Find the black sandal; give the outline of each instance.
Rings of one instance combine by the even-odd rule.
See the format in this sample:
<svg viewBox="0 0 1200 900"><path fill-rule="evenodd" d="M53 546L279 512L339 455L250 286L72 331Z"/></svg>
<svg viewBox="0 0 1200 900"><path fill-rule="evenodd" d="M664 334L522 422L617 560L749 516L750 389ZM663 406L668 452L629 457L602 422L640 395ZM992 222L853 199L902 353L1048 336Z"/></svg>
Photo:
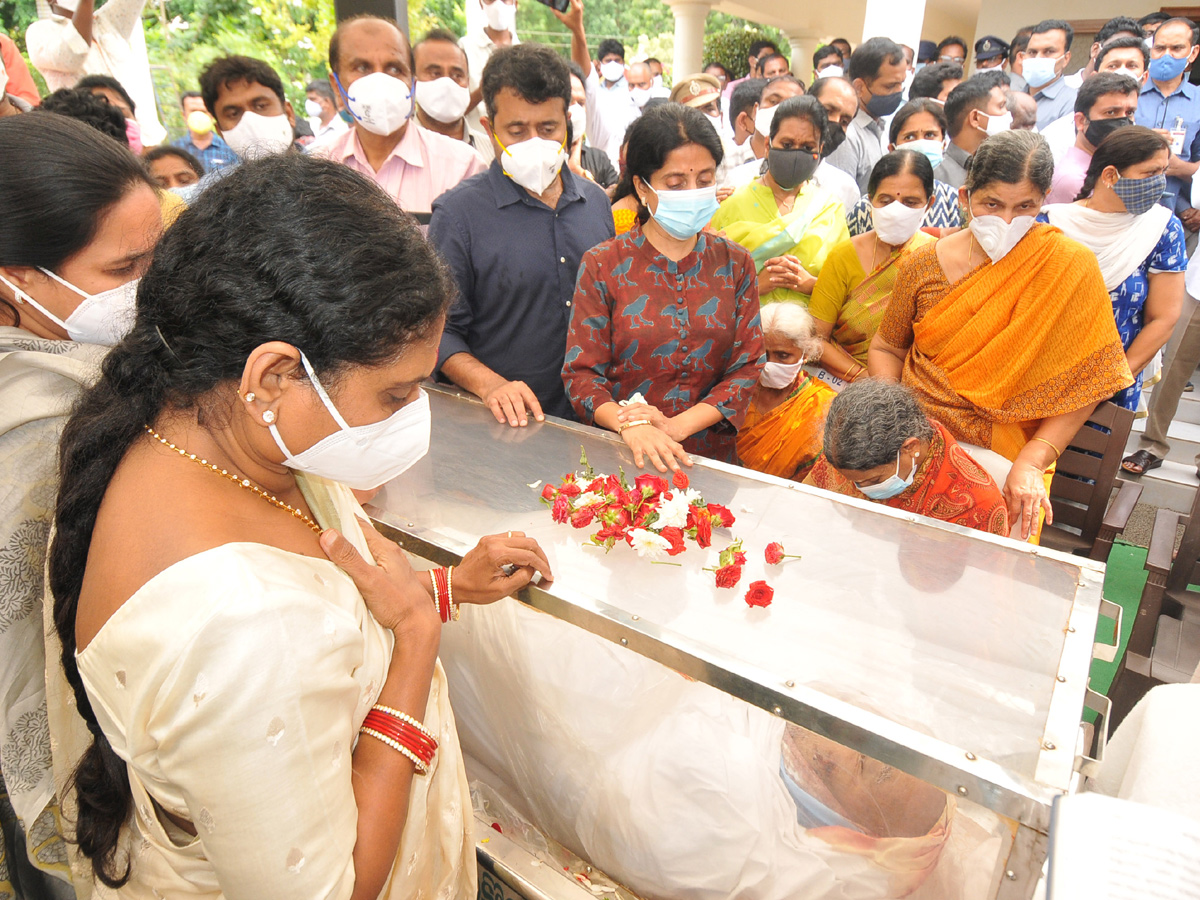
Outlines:
<svg viewBox="0 0 1200 900"><path fill-rule="evenodd" d="M1124 472L1135 476L1139 476L1162 466L1163 461L1145 450L1139 450L1122 460L1121 467Z"/></svg>

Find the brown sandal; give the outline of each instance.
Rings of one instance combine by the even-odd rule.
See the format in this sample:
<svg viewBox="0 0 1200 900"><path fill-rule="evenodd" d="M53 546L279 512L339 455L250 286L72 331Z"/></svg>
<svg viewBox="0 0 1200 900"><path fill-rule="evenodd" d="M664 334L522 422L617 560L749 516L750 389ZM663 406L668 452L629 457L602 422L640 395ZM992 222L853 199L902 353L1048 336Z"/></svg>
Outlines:
<svg viewBox="0 0 1200 900"><path fill-rule="evenodd" d="M1124 472L1136 476L1142 475L1149 471L1161 467L1164 461L1145 450L1139 450L1122 460L1121 467Z"/></svg>

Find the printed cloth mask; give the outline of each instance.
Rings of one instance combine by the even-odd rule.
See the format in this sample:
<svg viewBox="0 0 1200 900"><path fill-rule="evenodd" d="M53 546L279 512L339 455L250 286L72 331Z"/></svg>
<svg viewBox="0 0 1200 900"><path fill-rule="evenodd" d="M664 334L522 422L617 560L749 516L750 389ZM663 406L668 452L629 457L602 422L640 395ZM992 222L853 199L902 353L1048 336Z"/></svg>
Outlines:
<svg viewBox="0 0 1200 900"><path fill-rule="evenodd" d="M133 119L125 119L125 130L130 150L136 155L140 156L144 149L140 125Z"/></svg>
<svg viewBox="0 0 1200 900"><path fill-rule="evenodd" d="M484 4L483 8L488 25L493 31L502 32L511 31L515 24L516 5L499 0L494 0L489 4Z"/></svg>
<svg viewBox="0 0 1200 900"><path fill-rule="evenodd" d="M768 152L768 169L772 177L781 188L788 191L792 190L812 178L819 163L819 154L800 149L782 149L771 147Z"/></svg>
<svg viewBox="0 0 1200 900"><path fill-rule="evenodd" d="M636 108L640 110L644 108L651 96L651 90L642 88L634 88L630 90L630 95Z"/></svg>
<svg viewBox="0 0 1200 900"><path fill-rule="evenodd" d="M658 197L657 208L652 214L653 219L669 234L679 240L686 240L698 234L720 208L716 198L716 186L688 190L668 191L659 192L647 183L647 187Z"/></svg>
<svg viewBox="0 0 1200 900"><path fill-rule="evenodd" d="M306 115L310 118L319 119L323 112L323 108L318 101L310 99L306 99L305 106Z"/></svg>
<svg viewBox="0 0 1200 900"><path fill-rule="evenodd" d="M1169 53L1165 53L1160 58L1150 60L1148 69L1151 79L1160 82L1169 82L1179 77L1188 67L1188 57L1178 58Z"/></svg>
<svg viewBox="0 0 1200 900"><path fill-rule="evenodd" d="M1002 217L993 215L971 216L968 226L993 263L997 263L1013 249L1035 224L1035 216L1016 216L1011 222L1006 222Z"/></svg>
<svg viewBox="0 0 1200 900"><path fill-rule="evenodd" d="M919 228L927 210L923 207L910 208L898 200L881 207L870 206L874 228L879 240L890 245L897 246L907 243L915 234Z"/></svg>
<svg viewBox="0 0 1200 900"><path fill-rule="evenodd" d="M265 116L246 110L235 128L222 132L222 137L234 152L243 159L256 159L283 153L291 147L293 140L292 127L286 115Z"/></svg>
<svg viewBox="0 0 1200 900"><path fill-rule="evenodd" d="M935 169L940 165L944 158L944 141L919 139L904 144L896 148L911 150L924 154Z"/></svg>
<svg viewBox="0 0 1200 900"><path fill-rule="evenodd" d="M980 115L983 115L987 119L984 131L990 137L1011 130L1013 118L1011 112L1006 111L1005 113L997 115L989 115L980 111Z"/></svg>
<svg viewBox="0 0 1200 900"><path fill-rule="evenodd" d="M417 103L428 116L443 124L451 124L461 120L469 105L470 91L448 77L441 77L430 81L417 81L414 85Z"/></svg>
<svg viewBox="0 0 1200 900"><path fill-rule="evenodd" d="M1167 181L1165 173L1139 179L1121 178L1113 185L1113 191L1123 202L1128 213L1137 216L1150 211L1159 201L1165 192Z"/></svg>
<svg viewBox="0 0 1200 900"><path fill-rule="evenodd" d="M826 67L818 73L818 78L836 77L840 77L844 75L844 68L835 64Z"/></svg>
<svg viewBox="0 0 1200 900"><path fill-rule="evenodd" d="M406 124L412 113L412 91L405 81L382 72L373 72L351 83L349 92L341 85L340 78L335 78L352 116L369 132L382 136L393 134Z"/></svg>
<svg viewBox="0 0 1200 900"><path fill-rule="evenodd" d="M1055 67L1061 57L1052 58L1044 57L1026 57L1023 63L1022 75L1031 88L1040 88L1050 83L1056 76Z"/></svg>
<svg viewBox="0 0 1200 900"><path fill-rule="evenodd" d="M42 272L65 287L81 296L83 300L65 320L55 315L25 292L1 275L0 280L12 290L18 303L28 303L64 330L73 341L104 346L115 346L133 327L139 278L97 294L89 294L47 269L39 267Z"/></svg>
<svg viewBox="0 0 1200 900"><path fill-rule="evenodd" d="M562 143L537 137L502 147L502 154L499 161L505 174L520 186L540 195L554 182L567 158L567 153Z"/></svg>
<svg viewBox="0 0 1200 900"><path fill-rule="evenodd" d="M907 490L912 484L917 468L917 460L919 452L914 454L914 458L910 472L906 479L899 476L900 458L900 452L898 449L896 473L884 481L874 485L855 485L865 496L872 500L881 501L893 498Z"/></svg>
<svg viewBox="0 0 1200 900"><path fill-rule="evenodd" d="M418 397L385 419L368 425L350 426L336 408L318 379L307 357L302 352L301 361L320 400L340 428L296 455L287 448L275 423L269 424L269 430L277 446L284 455L284 465L295 470L342 483L354 489L371 490L396 478L426 455L430 443L431 415L427 394L421 389Z"/></svg>
<svg viewBox="0 0 1200 900"><path fill-rule="evenodd" d="M586 108L580 104L572 104L568 110L568 116L571 127L573 140L577 141L585 136L587 121Z"/></svg>
<svg viewBox="0 0 1200 900"><path fill-rule="evenodd" d="M778 390L788 387L794 380L806 361L802 357L798 362L790 364L768 361L760 374L759 382L765 387Z"/></svg>
<svg viewBox="0 0 1200 900"><path fill-rule="evenodd" d="M611 60L600 65L600 73L605 80L610 83L615 83L621 80L625 74L625 67L623 62L619 60Z"/></svg>
<svg viewBox="0 0 1200 900"><path fill-rule="evenodd" d="M769 138L771 126L776 108L777 107L770 107L764 108L760 105L754 116L755 126L755 131L764 137Z"/></svg>
<svg viewBox="0 0 1200 900"><path fill-rule="evenodd" d="M1103 140L1116 130L1134 124L1128 117L1089 120L1089 124L1084 134L1085 139L1094 147L1098 147Z"/></svg>
<svg viewBox="0 0 1200 900"><path fill-rule="evenodd" d="M872 117L876 119L886 118L895 112L903 101L903 91L898 91L891 94L883 95L871 94L870 100L865 104L865 108Z"/></svg>

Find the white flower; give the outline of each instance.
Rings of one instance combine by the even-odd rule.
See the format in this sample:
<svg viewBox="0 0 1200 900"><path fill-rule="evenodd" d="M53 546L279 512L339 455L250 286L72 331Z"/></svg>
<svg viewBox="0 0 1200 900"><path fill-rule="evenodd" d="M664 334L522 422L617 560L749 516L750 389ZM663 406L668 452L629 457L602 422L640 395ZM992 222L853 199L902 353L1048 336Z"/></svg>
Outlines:
<svg viewBox="0 0 1200 900"><path fill-rule="evenodd" d="M578 509L586 507L602 501L602 496L592 492L583 492L572 500L573 508Z"/></svg>
<svg viewBox="0 0 1200 900"><path fill-rule="evenodd" d="M673 492L669 500L664 494L660 500L657 510L658 518L654 524L658 528L672 527L685 528L687 523L689 504L686 496L680 492Z"/></svg>
<svg viewBox="0 0 1200 900"><path fill-rule="evenodd" d="M646 529L631 529L628 534L631 546L637 551L639 557L652 559L656 559L672 546L670 541L655 533Z"/></svg>
<svg viewBox="0 0 1200 900"><path fill-rule="evenodd" d="M699 500L703 506L703 499L701 494L696 490L689 487L683 492L683 496L688 505L693 505Z"/></svg>

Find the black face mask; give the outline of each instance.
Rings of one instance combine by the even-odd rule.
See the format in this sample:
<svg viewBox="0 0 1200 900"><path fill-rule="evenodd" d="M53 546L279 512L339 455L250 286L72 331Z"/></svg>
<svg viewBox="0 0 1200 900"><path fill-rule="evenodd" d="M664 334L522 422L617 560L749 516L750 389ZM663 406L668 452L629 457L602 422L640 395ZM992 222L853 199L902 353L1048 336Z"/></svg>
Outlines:
<svg viewBox="0 0 1200 900"><path fill-rule="evenodd" d="M839 125L831 123L828 130L828 134L822 154L825 158L830 155L846 140L846 131Z"/></svg>
<svg viewBox="0 0 1200 900"><path fill-rule="evenodd" d="M807 181L812 177L819 163L819 155L806 150L792 149L781 149L770 147L767 159L769 172L776 183L784 190L791 191Z"/></svg>
<svg viewBox="0 0 1200 900"><path fill-rule="evenodd" d="M1103 140L1111 134L1121 128L1135 124L1128 118L1089 120L1089 124L1084 134L1085 139L1094 147L1098 147Z"/></svg>

